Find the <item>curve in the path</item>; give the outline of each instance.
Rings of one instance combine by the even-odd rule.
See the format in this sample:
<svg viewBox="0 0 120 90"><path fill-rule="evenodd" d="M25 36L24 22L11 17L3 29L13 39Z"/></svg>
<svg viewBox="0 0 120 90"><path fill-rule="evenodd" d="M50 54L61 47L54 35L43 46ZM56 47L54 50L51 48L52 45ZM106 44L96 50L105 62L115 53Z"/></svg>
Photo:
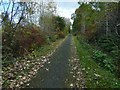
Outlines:
<svg viewBox="0 0 120 90"><path fill-rule="evenodd" d="M68 66L69 62L68 61L70 57L70 54L71 50L70 52L71 44L70 46L71 42L71 35L69 35L65 40L59 47L55 52L50 58L51 63L50 64L46 64L44 68L39 70L37 74L36 73L36 77L31 80L30 83L30 87L37 88L64 88L66 87L65 82L66 78L67 79L69 72L69 64Z"/></svg>

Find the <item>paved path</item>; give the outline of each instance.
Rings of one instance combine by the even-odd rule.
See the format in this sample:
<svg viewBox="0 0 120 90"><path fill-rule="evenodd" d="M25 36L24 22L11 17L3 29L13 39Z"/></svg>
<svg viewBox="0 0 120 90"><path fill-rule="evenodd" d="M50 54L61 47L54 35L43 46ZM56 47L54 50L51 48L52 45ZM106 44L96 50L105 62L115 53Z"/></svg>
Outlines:
<svg viewBox="0 0 120 90"><path fill-rule="evenodd" d="M37 73L35 78L33 78L30 82L30 87L37 88L65 88L66 86L65 82L69 74L69 65L68 61L71 55L70 56L71 52L71 38L72 38L70 34L65 40L59 47L56 51L50 58L51 63L50 64L46 64L44 68L38 71L38 73Z"/></svg>

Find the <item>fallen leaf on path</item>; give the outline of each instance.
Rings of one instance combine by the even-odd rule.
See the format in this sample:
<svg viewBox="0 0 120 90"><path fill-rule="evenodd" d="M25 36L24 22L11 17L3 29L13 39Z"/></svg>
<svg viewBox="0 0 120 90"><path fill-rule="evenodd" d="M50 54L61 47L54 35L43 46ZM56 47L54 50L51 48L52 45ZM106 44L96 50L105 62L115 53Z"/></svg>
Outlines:
<svg viewBox="0 0 120 90"><path fill-rule="evenodd" d="M47 71L50 71L48 70L50 69L46 68Z"/></svg>
<svg viewBox="0 0 120 90"><path fill-rule="evenodd" d="M44 65L39 66L42 67L44 67Z"/></svg>
<svg viewBox="0 0 120 90"><path fill-rule="evenodd" d="M77 74L80 74L80 72L77 72Z"/></svg>
<svg viewBox="0 0 120 90"><path fill-rule="evenodd" d="M77 68L78 67L74 67L73 70L76 70Z"/></svg>
<svg viewBox="0 0 120 90"><path fill-rule="evenodd" d="M75 75L72 76L75 77Z"/></svg>
<svg viewBox="0 0 120 90"><path fill-rule="evenodd" d="M70 84L70 87L73 87L73 84Z"/></svg>
<svg viewBox="0 0 120 90"><path fill-rule="evenodd" d="M50 64L50 62L47 63Z"/></svg>
<svg viewBox="0 0 120 90"><path fill-rule="evenodd" d="M81 79L77 78L77 82L78 81Z"/></svg>
<svg viewBox="0 0 120 90"><path fill-rule="evenodd" d="M31 85L29 84L28 82L27 86Z"/></svg>
<svg viewBox="0 0 120 90"><path fill-rule="evenodd" d="M82 68L83 72L85 69L86 68Z"/></svg>

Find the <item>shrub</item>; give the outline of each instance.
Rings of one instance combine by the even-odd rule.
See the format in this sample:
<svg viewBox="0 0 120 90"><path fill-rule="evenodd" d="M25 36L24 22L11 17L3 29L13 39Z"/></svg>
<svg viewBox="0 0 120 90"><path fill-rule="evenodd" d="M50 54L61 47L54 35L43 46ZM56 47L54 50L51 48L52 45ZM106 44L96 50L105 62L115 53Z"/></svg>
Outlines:
<svg viewBox="0 0 120 90"><path fill-rule="evenodd" d="M25 55L31 53L31 51L35 48L44 44L45 43L45 39L43 34L40 30L39 27L33 25L29 26L31 25L29 25L22 27L23 26L19 26L19 28L15 31L8 28L5 30L4 31L2 34L2 39L3 37L2 42L3 42L2 45L3 46L2 50L3 58L1 59L5 59L8 60L13 58L11 57L16 57Z"/></svg>
<svg viewBox="0 0 120 90"><path fill-rule="evenodd" d="M112 58L108 57L107 54L105 54L98 50L94 50L93 53L93 59L102 67L107 70L111 71L111 72L115 71L115 66L113 61Z"/></svg>
<svg viewBox="0 0 120 90"><path fill-rule="evenodd" d="M65 34L64 33L60 31L60 32L57 33L59 38L65 38Z"/></svg>
<svg viewBox="0 0 120 90"><path fill-rule="evenodd" d="M44 44L45 42L45 38L43 37L42 32L39 32L41 31L37 28L32 26L28 27L27 27L21 30L17 31L17 33L16 34L19 45L19 55L20 55L24 54L22 55L30 53L33 49Z"/></svg>

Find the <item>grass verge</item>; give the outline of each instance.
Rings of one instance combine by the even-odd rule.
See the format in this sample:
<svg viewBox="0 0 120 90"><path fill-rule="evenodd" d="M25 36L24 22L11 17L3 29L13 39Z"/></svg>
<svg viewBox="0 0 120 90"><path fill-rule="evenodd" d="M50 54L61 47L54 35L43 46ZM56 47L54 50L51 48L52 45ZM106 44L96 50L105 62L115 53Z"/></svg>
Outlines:
<svg viewBox="0 0 120 90"><path fill-rule="evenodd" d="M82 64L82 69L84 73L85 77L86 83L87 88L120 88L120 82L115 76L115 75L110 72L106 70L105 70L98 65L92 58L92 55L93 49L90 45L86 43L84 39L81 36L79 39L76 37L74 37L74 41L76 46L78 55L80 59L80 63Z"/></svg>

